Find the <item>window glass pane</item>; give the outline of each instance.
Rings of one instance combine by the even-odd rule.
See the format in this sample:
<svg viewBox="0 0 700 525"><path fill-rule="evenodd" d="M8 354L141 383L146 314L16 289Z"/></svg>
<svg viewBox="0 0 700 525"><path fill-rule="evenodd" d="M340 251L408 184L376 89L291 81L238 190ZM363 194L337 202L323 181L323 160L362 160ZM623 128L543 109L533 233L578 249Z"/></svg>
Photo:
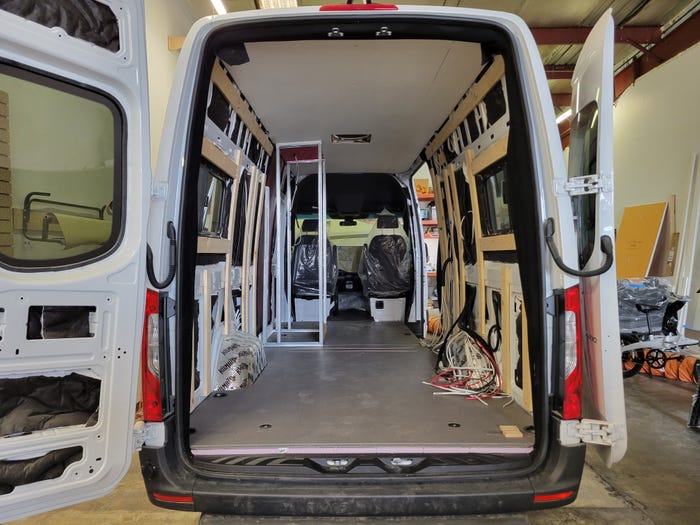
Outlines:
<svg viewBox="0 0 700 525"><path fill-rule="evenodd" d="M484 98L483 101L486 108L486 113L489 125L493 125L497 121L506 114L506 104L505 95L503 89L503 85L500 80L495 86L491 88Z"/></svg>
<svg viewBox="0 0 700 525"><path fill-rule="evenodd" d="M207 115L218 128L225 132L226 132L229 124L229 120L231 112L231 109L226 99L223 94L217 86L213 86L212 91L212 95L210 104L207 110Z"/></svg>
<svg viewBox="0 0 700 525"><path fill-rule="evenodd" d="M230 191L228 185L228 178L218 170L209 164L202 164L200 168L199 185L198 189L199 195L199 234L207 236L226 237L227 233L228 211L230 199Z"/></svg>
<svg viewBox="0 0 700 525"><path fill-rule="evenodd" d="M490 166L477 175L477 191L481 220L482 231L485 236L505 234L512 231L511 226L508 203L506 197L506 161L499 161Z"/></svg>
<svg viewBox="0 0 700 525"><path fill-rule="evenodd" d="M598 120L598 109L596 103L592 102L584 108L572 121L570 139L569 166L568 174L569 178L597 174L598 170L597 152ZM577 234L577 238L579 258L579 268L583 269L593 253L595 245L595 219L597 198L596 194L572 196L572 203L575 227Z"/></svg>
<svg viewBox="0 0 700 525"><path fill-rule="evenodd" d="M22 70L0 65L0 261L15 266L45 267L72 264L98 256L113 246L118 238L121 222L121 124L118 108L106 98L93 92Z"/></svg>

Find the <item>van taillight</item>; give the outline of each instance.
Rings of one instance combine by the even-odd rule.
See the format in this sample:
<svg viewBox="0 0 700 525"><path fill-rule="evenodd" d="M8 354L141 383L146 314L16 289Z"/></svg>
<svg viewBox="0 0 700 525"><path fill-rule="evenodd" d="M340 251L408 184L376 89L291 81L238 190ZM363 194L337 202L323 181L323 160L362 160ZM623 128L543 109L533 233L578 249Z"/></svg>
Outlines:
<svg viewBox="0 0 700 525"><path fill-rule="evenodd" d="M566 420L579 419L581 415L582 372L581 374L582 359L581 307L579 285L565 289L564 298L565 311L564 318L565 341L564 384L562 411L562 418Z"/></svg>
<svg viewBox="0 0 700 525"><path fill-rule="evenodd" d="M148 289L146 295L145 316L142 343L142 390L143 412L144 421L162 421L162 407L159 362L159 348L160 344L159 329L159 296L158 292Z"/></svg>

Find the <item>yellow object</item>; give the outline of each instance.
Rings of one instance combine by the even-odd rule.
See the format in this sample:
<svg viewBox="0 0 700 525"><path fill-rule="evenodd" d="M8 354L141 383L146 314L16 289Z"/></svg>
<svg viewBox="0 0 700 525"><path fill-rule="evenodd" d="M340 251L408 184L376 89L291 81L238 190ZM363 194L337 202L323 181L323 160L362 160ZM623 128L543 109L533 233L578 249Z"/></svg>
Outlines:
<svg viewBox="0 0 700 525"><path fill-rule="evenodd" d="M648 275L658 241L663 219L666 212L667 202L661 202L645 205L625 207L616 240L617 278L640 278Z"/></svg>
<svg viewBox="0 0 700 525"><path fill-rule="evenodd" d="M109 239L112 228L112 222L107 220L96 219L64 214L53 213L63 233L65 248L70 248L86 244L103 244Z"/></svg>

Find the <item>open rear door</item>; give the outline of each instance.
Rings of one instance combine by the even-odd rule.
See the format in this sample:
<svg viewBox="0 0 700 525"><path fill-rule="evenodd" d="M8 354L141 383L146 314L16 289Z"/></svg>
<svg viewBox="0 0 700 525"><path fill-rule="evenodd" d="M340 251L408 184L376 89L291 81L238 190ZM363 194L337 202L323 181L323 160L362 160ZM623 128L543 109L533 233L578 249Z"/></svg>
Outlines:
<svg viewBox="0 0 700 525"><path fill-rule="evenodd" d="M35 2L30 10L21 2L0 2L0 515L2 522L105 495L117 484L127 470L133 453L132 437L145 296L145 231L150 185L144 17L142 2L136 0Z"/></svg>
<svg viewBox="0 0 700 525"><path fill-rule="evenodd" d="M602 423L591 423L588 429L582 424L582 440L601 444L600 450L608 466L621 459L626 449L626 427L624 397L622 381L615 264L602 273L596 269L605 268L606 255L601 248L607 241L611 252L614 235L613 180L613 132L612 127L614 22L609 9L596 24L586 41L576 65L572 81L572 116L568 173L568 190L571 195L577 236L579 270L593 275L581 278L584 333L584 393L583 416ZM597 438L602 426L605 437Z"/></svg>

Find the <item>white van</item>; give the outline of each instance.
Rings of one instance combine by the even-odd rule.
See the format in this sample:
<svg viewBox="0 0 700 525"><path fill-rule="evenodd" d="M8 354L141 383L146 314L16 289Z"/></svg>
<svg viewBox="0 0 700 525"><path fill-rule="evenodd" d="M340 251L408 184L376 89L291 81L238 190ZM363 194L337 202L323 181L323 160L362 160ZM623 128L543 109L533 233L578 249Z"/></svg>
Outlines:
<svg viewBox="0 0 700 525"><path fill-rule="evenodd" d="M185 41L173 84L156 172L150 175L143 5L138 0L85 1L80 11L72 1L24 10L11 2L0 6L0 447L0 515L4 521L106 495L126 473L134 450L139 449L147 492L156 506L214 513L289 516L437 515L518 511L565 505L577 497L587 443L596 444L610 465L624 456L626 437L613 256L612 111L613 21L609 11L592 30L575 71L568 176L543 66L530 31L516 15L478 10L365 4L237 13L199 20ZM425 205L436 214L438 252L434 279L426 270L424 232L430 218ZM142 385L142 418L135 424L138 384ZM429 196L417 194L414 181L428 187Z"/></svg>

